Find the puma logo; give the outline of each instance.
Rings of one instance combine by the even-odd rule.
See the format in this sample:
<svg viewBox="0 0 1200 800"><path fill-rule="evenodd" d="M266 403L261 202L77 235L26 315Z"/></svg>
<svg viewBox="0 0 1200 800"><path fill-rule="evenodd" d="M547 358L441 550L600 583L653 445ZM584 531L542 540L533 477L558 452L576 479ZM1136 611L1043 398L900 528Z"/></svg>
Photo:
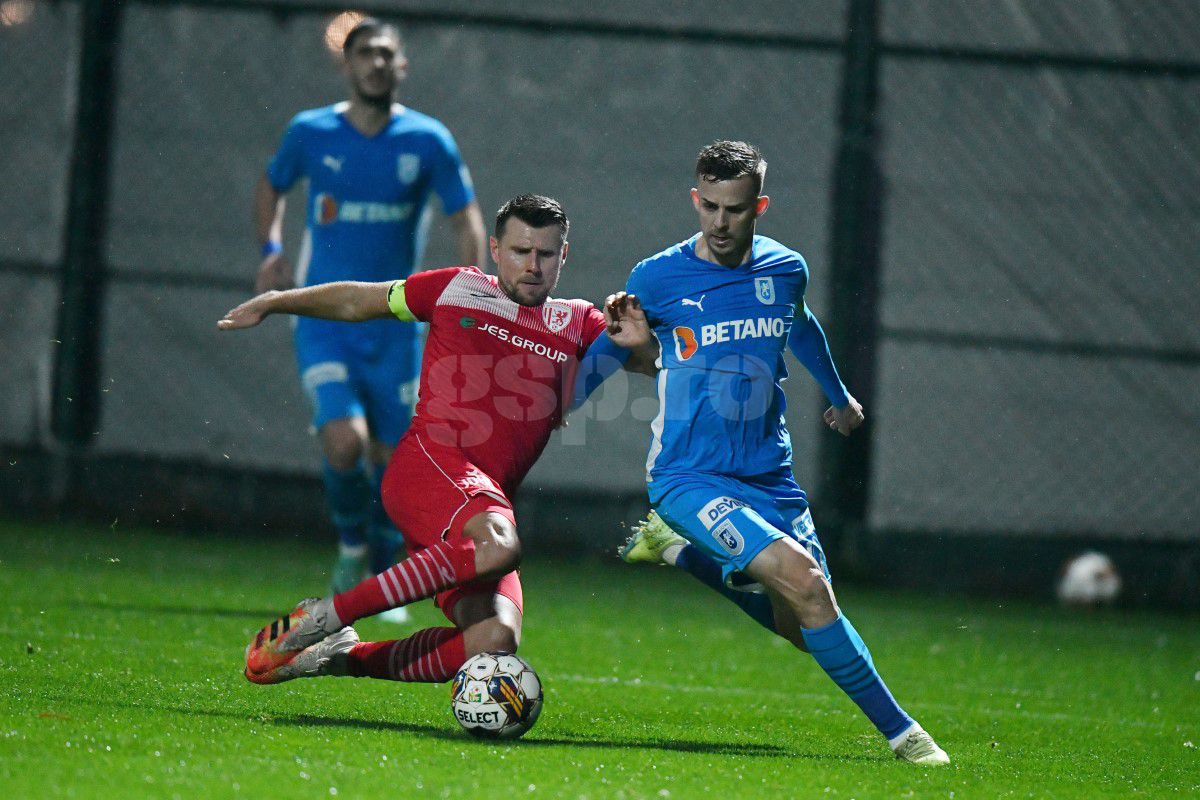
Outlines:
<svg viewBox="0 0 1200 800"><path fill-rule="evenodd" d="M685 306L691 305L697 307L702 313L704 310L702 304L706 295L702 294L700 300L693 300L689 298L683 298L681 302Z"/></svg>
<svg viewBox="0 0 1200 800"><path fill-rule="evenodd" d="M332 171L340 174L345 158L346 157L336 158L334 156L326 154L322 160L322 164L327 167Z"/></svg>

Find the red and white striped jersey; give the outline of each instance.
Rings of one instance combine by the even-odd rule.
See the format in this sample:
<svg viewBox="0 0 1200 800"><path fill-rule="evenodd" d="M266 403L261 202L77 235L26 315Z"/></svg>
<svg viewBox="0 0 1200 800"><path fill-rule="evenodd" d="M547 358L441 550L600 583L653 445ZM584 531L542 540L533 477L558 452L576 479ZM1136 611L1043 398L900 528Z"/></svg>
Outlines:
<svg viewBox="0 0 1200 800"><path fill-rule="evenodd" d="M404 302L414 317L431 324L422 362L419 396L412 427L425 443L457 449L511 494L540 455L570 400L579 362L588 347L606 330L603 314L588 301L550 299L536 307L518 305L503 292L494 276L486 275L474 267L456 267L413 274L404 283Z"/></svg>

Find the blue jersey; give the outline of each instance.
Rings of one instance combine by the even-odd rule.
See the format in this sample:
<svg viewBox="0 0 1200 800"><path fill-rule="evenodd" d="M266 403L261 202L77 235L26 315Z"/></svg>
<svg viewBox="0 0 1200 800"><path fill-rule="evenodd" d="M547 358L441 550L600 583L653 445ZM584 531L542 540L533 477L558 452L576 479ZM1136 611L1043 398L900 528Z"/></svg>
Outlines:
<svg viewBox="0 0 1200 800"><path fill-rule="evenodd" d="M345 118L346 102L302 112L293 119L267 169L268 180L279 193L287 192L300 177L309 179L306 242L297 263L297 284L310 285L341 280L384 281L409 276L421 256L428 203L433 192L438 195L447 216L459 211L475 199L471 181L451 134L440 122L410 108L394 105L391 120L377 135L365 137Z"/></svg>
<svg viewBox="0 0 1200 800"><path fill-rule="evenodd" d="M795 318L805 315L803 300L808 280L807 264L798 253L765 236L754 236L751 260L732 269L697 257L695 250L698 235L637 264L629 279L626 290L639 297L661 348L658 381L659 412L652 424L652 440L647 463L647 480L683 473L715 473L732 476L760 475L791 465L791 443L784 419L786 403L781 383L788 376L783 356Z"/></svg>

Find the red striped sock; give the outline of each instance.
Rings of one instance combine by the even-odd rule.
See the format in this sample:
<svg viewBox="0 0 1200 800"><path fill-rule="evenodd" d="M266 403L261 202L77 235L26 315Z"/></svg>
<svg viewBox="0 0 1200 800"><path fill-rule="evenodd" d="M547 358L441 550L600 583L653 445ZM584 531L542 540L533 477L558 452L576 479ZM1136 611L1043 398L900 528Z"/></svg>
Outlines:
<svg viewBox="0 0 1200 800"><path fill-rule="evenodd" d="M427 598L454 586L473 580L476 576L474 541L464 536L453 540L444 541L416 553L380 574L367 579L351 589L335 596L333 600L335 612L342 623L348 625L361 618Z"/></svg>
<svg viewBox="0 0 1200 800"><path fill-rule="evenodd" d="M457 628L441 627L422 630L403 640L359 643L352 648L347 657L348 672L355 677L367 677L410 682L444 682L451 679L466 660L462 631Z"/></svg>

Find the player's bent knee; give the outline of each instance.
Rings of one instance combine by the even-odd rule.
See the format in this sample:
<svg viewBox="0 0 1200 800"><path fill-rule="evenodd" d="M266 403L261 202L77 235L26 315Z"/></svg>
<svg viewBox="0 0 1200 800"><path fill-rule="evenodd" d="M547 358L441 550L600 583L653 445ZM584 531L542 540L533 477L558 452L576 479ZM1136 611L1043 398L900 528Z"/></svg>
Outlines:
<svg viewBox="0 0 1200 800"><path fill-rule="evenodd" d="M768 556L755 572L755 577L771 590L784 598L795 607L802 609L817 605L826 605L830 602L831 590L820 566L808 552L789 540L779 540L771 545L764 553Z"/></svg>
<svg viewBox="0 0 1200 800"><path fill-rule="evenodd" d="M465 634L467 649L472 654L483 652L492 652L515 653L519 646L520 638L520 625L497 617L493 617L475 624Z"/></svg>
<svg viewBox="0 0 1200 800"><path fill-rule="evenodd" d="M320 437L323 452L330 465L339 470L353 469L360 461L364 453L364 442L362 437L348 420L335 420L322 427Z"/></svg>
<svg viewBox="0 0 1200 800"><path fill-rule="evenodd" d="M520 542L515 527L511 521L499 514L486 512L473 517L463 529L464 534L475 542L477 570L481 576L490 575L500 575L513 571L520 565L522 554Z"/></svg>
<svg viewBox="0 0 1200 800"><path fill-rule="evenodd" d="M798 572L797 587L799 594L799 599L806 605L824 602L828 597L831 591L820 567L815 565L803 568Z"/></svg>

